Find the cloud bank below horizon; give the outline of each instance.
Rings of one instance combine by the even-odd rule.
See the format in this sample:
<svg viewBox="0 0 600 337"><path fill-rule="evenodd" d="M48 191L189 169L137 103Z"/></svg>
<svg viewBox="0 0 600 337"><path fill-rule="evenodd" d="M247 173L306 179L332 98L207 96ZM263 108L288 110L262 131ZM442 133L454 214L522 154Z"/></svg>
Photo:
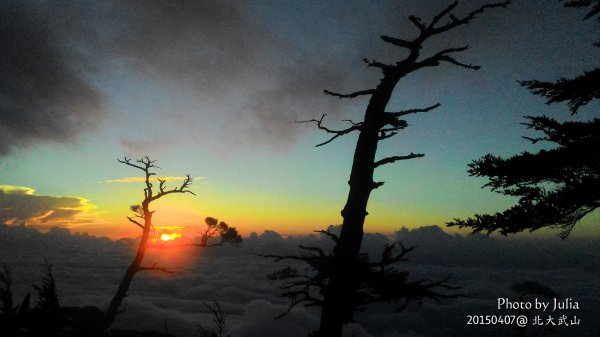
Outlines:
<svg viewBox="0 0 600 337"><path fill-rule="evenodd" d="M528 280L537 281L553 289L563 296L578 300L583 309L575 313L582 319L582 326L556 329L561 336L591 336L599 327L596 318L599 313L600 295L594 285L600 283L599 243L597 239L567 241L531 239L495 239L478 235L466 237L444 233L439 227L432 226L412 230L404 229L397 232L394 239L401 239L405 245L420 245L409 255L410 261L399 266L409 270L413 278L439 279L452 275L452 282L461 286L472 298L449 301L439 305L427 302L421 306L413 305L397 315L388 305L373 306L356 316L356 322L346 328L347 337L356 334L367 337L426 336L468 336L472 335L505 336L512 333L510 328L494 327L474 327L466 325L466 314L495 314L495 298L500 297L518 298L518 294L510 289L512 284ZM211 317L203 302L219 301L229 315L227 326L232 335L249 337L268 336L305 336L318 326L318 309L298 307L279 321L272 318L284 311L289 303L279 296L278 284L268 280L266 275L287 265L255 256L251 253L297 254L297 244L330 247L330 239L315 235L283 237L271 230L245 238L242 247L225 247L200 251L191 249L183 254L163 250L150 252L145 262L168 266L176 271L174 275L142 274L137 276L124 307L127 311L120 316L115 327L162 330L165 318L171 332L183 337L196 335L196 324L210 326ZM71 233L63 229L54 229L45 234L23 226L11 227L0 225L0 260L12 267L19 297L29 290L28 285L38 281L41 276L44 256L53 264L62 305L96 305L104 309L133 253L134 240L126 239L116 241ZM366 234L363 251L375 255L390 238L379 234Z"/></svg>

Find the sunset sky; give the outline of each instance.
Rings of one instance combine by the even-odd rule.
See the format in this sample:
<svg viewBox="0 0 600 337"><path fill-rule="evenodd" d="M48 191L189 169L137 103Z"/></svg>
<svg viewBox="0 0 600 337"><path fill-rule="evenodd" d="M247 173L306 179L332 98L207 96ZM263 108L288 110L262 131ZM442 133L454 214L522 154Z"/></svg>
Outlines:
<svg viewBox="0 0 600 337"><path fill-rule="evenodd" d="M148 156L157 161L159 177L172 177L168 186L176 186L188 172L194 179L191 189L195 194L168 196L154 204L156 225L192 234L208 215L221 219L246 234L271 229L283 234L305 233L341 222L340 212L345 202L356 134L345 136L324 147L313 147L327 138L311 125L293 123L326 115L330 127L344 127L343 119L360 120L367 99L342 100L322 95L323 89L347 92L375 87L380 74L360 61L363 57L392 62L405 54L378 39L381 33L410 39L417 33L406 17L415 13L427 21L450 1L408 1L378 2L351 1L137 2L103 2L3 1L0 5L0 188L0 220L43 228L63 226L75 231L115 238L138 235L139 229L126 221L130 206L143 200L141 172L117 162L117 158ZM426 157L379 168L375 178L386 183L370 199L366 231L390 233L404 226L442 225L453 218L506 209L515 201L480 188L486 180L467 177L467 163L487 153L505 156L536 148L520 137L532 134L521 124L523 115L547 115L560 119L571 118L563 105L550 106L518 85L517 80L553 80L591 69L598 61L596 22L582 20L585 12L566 10L556 1L517 1L508 8L485 13L467 26L432 41L425 53L468 44L472 48L457 58L483 67L477 72L444 65L413 74L398 84L389 111L442 104L436 111L408 117L409 129L379 144L379 155L424 153ZM592 213L574 230L573 235L598 235L599 212ZM459 8L463 13L484 2L466 0ZM573 118L590 119L591 104Z"/></svg>

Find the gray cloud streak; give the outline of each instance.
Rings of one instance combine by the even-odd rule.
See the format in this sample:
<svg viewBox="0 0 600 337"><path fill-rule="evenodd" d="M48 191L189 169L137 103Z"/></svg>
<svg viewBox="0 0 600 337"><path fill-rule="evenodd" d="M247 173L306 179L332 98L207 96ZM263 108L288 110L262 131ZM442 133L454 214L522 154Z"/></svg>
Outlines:
<svg viewBox="0 0 600 337"><path fill-rule="evenodd" d="M84 200L76 197L56 196L38 196L33 194L33 190L10 186L0 185L0 223L6 222L17 223L28 223L33 226L48 223L54 226L73 220L75 215L80 214L86 205Z"/></svg>

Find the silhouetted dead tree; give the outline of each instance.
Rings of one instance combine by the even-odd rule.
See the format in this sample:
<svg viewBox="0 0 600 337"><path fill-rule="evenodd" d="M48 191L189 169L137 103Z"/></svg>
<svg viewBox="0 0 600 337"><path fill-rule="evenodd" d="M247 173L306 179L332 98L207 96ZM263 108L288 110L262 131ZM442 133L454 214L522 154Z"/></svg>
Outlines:
<svg viewBox="0 0 600 337"><path fill-rule="evenodd" d="M220 223L217 218L207 217L205 219L206 227L205 231L201 234L200 243L196 244L189 244L190 246L203 247L209 248L212 247L221 246L226 243L234 244L238 244L242 242L242 237L238 233L236 228L230 226L226 223L222 221ZM218 237L218 241L214 243L209 243L209 240Z"/></svg>
<svg viewBox="0 0 600 337"><path fill-rule="evenodd" d="M394 266L398 263L408 261L406 256L415 247L404 247L400 241L386 245L378 260L371 260L368 254L362 253L358 255L356 270L356 282L341 313L345 323L352 322L354 311L361 310L367 305L375 303L393 303L397 305L396 311L400 312L411 302L415 301L420 303L425 299L430 299L438 302L444 299L461 297L465 296L455 292L459 287L450 286L447 279L435 282L427 280L409 280L409 272L397 270ZM289 260L301 261L309 265L312 273L299 273L298 270L289 266L267 276L271 280L282 280L283 284L279 287L283 290L282 296L290 298L291 302L287 310L275 318L280 318L290 312L292 308L299 304L309 307L323 305L327 285L332 273L335 256L331 253L326 253L319 247L299 246L305 253L298 255L259 255L276 261ZM328 231L317 231L327 236L337 243L340 239L336 235Z"/></svg>
<svg viewBox="0 0 600 337"><path fill-rule="evenodd" d="M341 213L344 220L340 237L335 249L331 275L326 289L320 326L320 337L337 337L342 335L345 308L349 307L350 295L357 284L357 261L362 240L364 220L367 214L367 204L371 191L384 184L373 180L374 168L399 161L423 157L423 154L414 153L375 160L378 141L392 137L407 126L407 122L400 118L406 115L430 111L440 106L439 102L428 107L401 111L386 111L387 105L398 82L407 75L421 69L448 64L477 71L478 66L456 60L455 55L469 49L468 45L444 49L426 56L421 55L424 43L431 38L467 24L478 15L489 9L506 7L510 1L486 4L460 17L454 15L453 10L459 5L457 0L434 16L429 23L416 16L409 16L409 20L418 30L418 35L411 40L388 36L380 36L383 41L408 51L407 56L402 60L393 64L386 64L375 60L363 59L367 66L380 69L383 75L379 83L375 88L343 94L325 90L325 94L340 98L370 97L363 122L351 122L351 127L341 130L333 130L323 125L323 118L304 121L315 123L318 128L332 135L331 138L317 146L325 145L339 137L355 131L359 132L349 181L350 189L346 204Z"/></svg>
<svg viewBox="0 0 600 337"><path fill-rule="evenodd" d="M123 300L127 295L128 290L133 279L136 274L141 271L159 271L168 273L172 272L163 267L154 266L142 266L142 261L144 257L153 227L152 222L152 216L154 211L150 210L150 203L170 194L185 193L195 194L189 190L192 180L188 173L180 186L172 189L166 189L165 180L155 177L159 184L157 190L151 181L156 174L153 170L159 168L155 165L155 161L145 157L133 162L127 156L122 160L118 160L119 162L140 170L144 172L145 178L144 198L141 204L131 206L134 216L126 218L132 223L142 229L142 234L136 255L124 275L106 313L105 326L107 330L112 324L116 316L120 313L119 308Z"/></svg>
<svg viewBox="0 0 600 337"><path fill-rule="evenodd" d="M200 325L196 325L199 333L199 337L231 337L231 333L226 335L226 319L228 315L222 308L219 302L215 302L211 305L204 303L205 307L210 311L213 319L212 320L216 328L216 329L205 328Z"/></svg>

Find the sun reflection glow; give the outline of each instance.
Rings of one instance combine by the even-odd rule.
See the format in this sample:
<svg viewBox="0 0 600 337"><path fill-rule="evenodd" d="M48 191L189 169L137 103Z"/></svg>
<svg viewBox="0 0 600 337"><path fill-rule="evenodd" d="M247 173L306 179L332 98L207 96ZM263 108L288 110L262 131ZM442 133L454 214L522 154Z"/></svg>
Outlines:
<svg viewBox="0 0 600 337"><path fill-rule="evenodd" d="M172 233L168 234L166 233L162 233L160 237L160 240L163 241L172 241L176 239L181 237L181 234L177 233Z"/></svg>

